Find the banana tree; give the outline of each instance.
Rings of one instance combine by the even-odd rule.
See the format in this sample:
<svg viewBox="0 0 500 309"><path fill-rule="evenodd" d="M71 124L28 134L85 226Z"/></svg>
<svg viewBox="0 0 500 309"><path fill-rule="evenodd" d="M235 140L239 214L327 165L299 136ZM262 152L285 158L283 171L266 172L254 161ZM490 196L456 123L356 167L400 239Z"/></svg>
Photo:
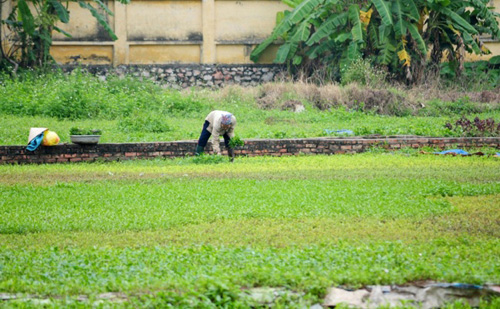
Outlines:
<svg viewBox="0 0 500 309"><path fill-rule="evenodd" d="M251 57L252 61L257 61L262 52L270 45L276 41L283 40L284 42L277 51L275 62L291 64L296 66L308 64L319 59L331 63L347 63L361 56L361 49L364 43L358 5L354 4L348 5L354 1L326 0L306 0L299 2L285 2L293 7L294 11L285 11L270 37L269 37L253 50Z"/></svg>
<svg viewBox="0 0 500 309"><path fill-rule="evenodd" d="M487 54L491 52L482 44L479 38L479 34L488 34L494 38L498 38L500 33L498 21L500 14L494 12L492 7L487 7L490 1L486 0L454 1L448 0L429 0L422 1L420 9L422 17L422 32L424 38L431 50L430 60L434 67L438 67L444 56L447 55L448 59L463 64L463 56L465 51L478 54Z"/></svg>
<svg viewBox="0 0 500 309"><path fill-rule="evenodd" d="M373 0L367 1L313 0L293 0L294 10L290 12L285 12L270 37L254 49L251 55L252 60L257 61L259 56L267 47L278 39L285 41L278 50L275 62L299 65L315 59L320 59L325 63L333 63L338 66L348 65L352 60L360 57L371 59L373 64L386 66L391 72L400 74L408 80L418 81L427 64L428 50L431 50L431 63L438 63L447 52L450 59L459 59L461 49L480 54L488 52L478 39L478 34L487 33L494 37L498 37L499 32L497 19L499 15L487 6L487 0L454 1L446 0Z"/></svg>
<svg viewBox="0 0 500 309"><path fill-rule="evenodd" d="M329 63L337 63L339 67L345 66L354 60L360 58L373 58L375 63L386 65L407 66L411 66L411 57L407 49L409 39L415 42L420 54L425 55L427 51L426 46L420 34L416 25L420 17L417 7L412 0L406 1L395 0L390 2L379 0L357 2L333 0L304 0L291 12L285 12L285 17L276 27L271 36L256 48L251 55L251 59L256 61L265 48L280 37L284 39L284 43L278 50L275 62L299 65L305 60L321 59Z"/></svg>
<svg viewBox="0 0 500 309"><path fill-rule="evenodd" d="M407 80L413 79L411 67L420 67L425 64L425 60L427 53L427 46L419 30L418 25L421 16L418 7L418 2L413 0L394 0L390 1L376 0L372 0L369 9L374 11L373 18L369 20L367 26L372 49L370 53L376 56L376 64L388 66L393 73L403 73Z"/></svg>
<svg viewBox="0 0 500 309"><path fill-rule="evenodd" d="M109 34L112 40L117 40L116 36L107 22L106 15L114 15L104 2L100 0L83 1L71 0L18 0L12 11L7 19L2 21L14 34L14 38L17 42L14 46L20 50L20 64L23 66L42 66L54 60L49 53L52 42L52 35L53 31L57 31L71 38L71 35L55 25L58 23L68 23L70 19L70 13L68 9L69 2L77 2L79 6L89 11L99 23ZM121 3L128 4L131 0L119 0ZM16 54L17 50L14 49L10 54L12 55Z"/></svg>

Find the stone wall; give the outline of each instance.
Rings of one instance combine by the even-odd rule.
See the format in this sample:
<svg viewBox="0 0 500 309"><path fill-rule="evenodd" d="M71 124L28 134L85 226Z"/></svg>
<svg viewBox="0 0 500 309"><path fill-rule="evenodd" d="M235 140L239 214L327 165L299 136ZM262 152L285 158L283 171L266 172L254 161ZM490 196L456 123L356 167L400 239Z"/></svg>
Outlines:
<svg viewBox="0 0 500 309"><path fill-rule="evenodd" d="M329 155L340 154L351 154L363 152L375 146L393 150L409 147L418 148L429 146L443 149L448 148L463 148L488 146L500 149L500 137L470 138L436 138L409 136L391 136L387 137L367 137L331 138L282 139L278 140L260 139L251 139L245 140L245 145L235 151L237 156L286 156L304 154L325 154ZM25 146L0 146L0 164L51 163L62 163L88 161L117 161L135 159L169 158L182 157L193 154L197 141L185 141L142 143L104 144L88 145L65 144L48 147L41 146L33 152L27 151ZM208 152L212 151L207 147Z"/></svg>
<svg viewBox="0 0 500 309"><path fill-rule="evenodd" d="M122 65L115 68L110 66L62 66L63 71L70 72L76 68L80 68L97 76L104 81L110 74L121 76L129 75L144 79L149 79L157 83L167 87L180 88L185 88L194 86L205 87L221 87L227 85L255 86L259 84L273 81L277 77L285 73L285 67L278 65L140 65L128 66Z"/></svg>

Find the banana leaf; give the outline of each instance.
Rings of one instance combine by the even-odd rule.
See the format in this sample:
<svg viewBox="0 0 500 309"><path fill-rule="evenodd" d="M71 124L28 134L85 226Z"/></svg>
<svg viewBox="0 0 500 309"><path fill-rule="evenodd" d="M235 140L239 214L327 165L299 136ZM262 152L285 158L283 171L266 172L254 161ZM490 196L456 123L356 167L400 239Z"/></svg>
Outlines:
<svg viewBox="0 0 500 309"><path fill-rule="evenodd" d="M378 57L378 62L382 64L386 65L390 64L393 60L395 54L396 48L387 37L381 46L381 48Z"/></svg>
<svg viewBox="0 0 500 309"><path fill-rule="evenodd" d="M69 33L56 26L54 26L54 30L56 30L56 31L61 33L67 37L71 37L73 36Z"/></svg>
<svg viewBox="0 0 500 309"><path fill-rule="evenodd" d="M250 57L252 61L257 61L261 53L276 39L292 29L292 27L305 18L307 18L312 11L321 3L325 0L306 0L299 5L289 14L285 18L281 23L276 26L271 35L254 49L251 54Z"/></svg>
<svg viewBox="0 0 500 309"><path fill-rule="evenodd" d="M405 22L406 27L409 31L412 37L416 42L419 49L422 54L425 55L427 54L427 47L425 42L418 30L418 28L415 24L407 22Z"/></svg>
<svg viewBox="0 0 500 309"><path fill-rule="evenodd" d="M105 4L100 0L92 0L95 2L108 14L111 16L113 16L113 12L109 9L107 5Z"/></svg>
<svg viewBox="0 0 500 309"><path fill-rule="evenodd" d="M475 28L468 22L459 15L449 9L446 8L442 10L442 11L453 20L456 24L457 25L464 30L465 30L471 34L478 34Z"/></svg>
<svg viewBox="0 0 500 309"><path fill-rule="evenodd" d="M35 30L34 18L25 0L18 0L19 17L22 22L22 26L25 31L30 35L32 36L34 34Z"/></svg>
<svg viewBox="0 0 500 309"><path fill-rule="evenodd" d="M394 30L397 38L399 39L405 36L407 31L405 26L403 22L403 14L400 2L400 0L394 0L392 3L392 10L396 17L397 18L394 26Z"/></svg>
<svg viewBox="0 0 500 309"><path fill-rule="evenodd" d="M380 0L372 0L372 2L375 6L378 12L381 17L384 24L390 26L388 25L393 25L392 15L391 14L391 10L388 3L386 1Z"/></svg>
<svg viewBox="0 0 500 309"><path fill-rule="evenodd" d="M420 14L418 9L414 1L412 0L404 0L402 4L401 2L402 9L405 13L405 15L409 17L413 20L417 22L418 22L420 18Z"/></svg>
<svg viewBox="0 0 500 309"><path fill-rule="evenodd" d="M320 44L315 46L307 51L306 54L310 59L314 59L328 51L332 50L335 48L336 44L333 40L328 40L330 41L325 41L320 43Z"/></svg>
<svg viewBox="0 0 500 309"><path fill-rule="evenodd" d="M69 13L65 7L59 1L55 0L50 0L50 3L56 12L58 17L60 21L64 23L68 23L69 21Z"/></svg>
<svg viewBox="0 0 500 309"><path fill-rule="evenodd" d="M347 21L347 13L344 12L337 15L331 15L314 33L309 39L306 43L308 46L312 46L314 44L318 42L322 39L330 35L336 31L338 27L346 25Z"/></svg>
<svg viewBox="0 0 500 309"><path fill-rule="evenodd" d="M363 40L363 28L362 23L360 19L359 12L359 7L355 4L350 6L348 11L349 17L350 22L351 21L352 25L351 34L352 32L353 40L356 42L362 42Z"/></svg>
<svg viewBox="0 0 500 309"><path fill-rule="evenodd" d="M308 19L307 19L303 21L298 27L291 39L292 42L302 42L306 41L309 37L310 33L310 24Z"/></svg>

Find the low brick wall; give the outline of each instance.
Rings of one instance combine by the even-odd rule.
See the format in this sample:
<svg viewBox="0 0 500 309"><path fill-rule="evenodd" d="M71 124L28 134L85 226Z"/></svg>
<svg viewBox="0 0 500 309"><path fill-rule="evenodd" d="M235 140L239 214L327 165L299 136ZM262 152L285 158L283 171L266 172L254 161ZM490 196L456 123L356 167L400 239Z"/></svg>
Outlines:
<svg viewBox="0 0 500 309"><path fill-rule="evenodd" d="M351 154L363 152L372 147L376 146L394 150L407 147L418 148L429 146L443 149L451 147L458 148L464 148L488 146L500 149L500 137L468 138L438 138L407 136L391 136L389 137L316 138L294 139L251 139L245 140L245 145L235 151L236 155L245 156L283 156L303 154ZM86 145L64 144L48 147L41 146L33 152L27 151L25 146L0 146L0 164L51 163L62 163L88 161L115 161L135 159L150 159L159 157L168 158L182 157L193 154L197 141L190 141L159 142L149 143L131 143ZM211 152L210 145L206 149Z"/></svg>

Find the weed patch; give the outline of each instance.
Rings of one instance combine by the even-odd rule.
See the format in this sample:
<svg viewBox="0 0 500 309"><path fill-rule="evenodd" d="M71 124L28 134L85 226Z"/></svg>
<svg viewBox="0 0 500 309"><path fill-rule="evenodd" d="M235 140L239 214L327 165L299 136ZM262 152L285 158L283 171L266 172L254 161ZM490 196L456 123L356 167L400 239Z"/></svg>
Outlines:
<svg viewBox="0 0 500 309"><path fill-rule="evenodd" d="M127 133L136 132L158 133L162 133L170 131L171 129L166 122L164 116L156 114L151 114L142 112L137 112L132 115L128 117L120 119L118 123L118 128L122 131Z"/></svg>

